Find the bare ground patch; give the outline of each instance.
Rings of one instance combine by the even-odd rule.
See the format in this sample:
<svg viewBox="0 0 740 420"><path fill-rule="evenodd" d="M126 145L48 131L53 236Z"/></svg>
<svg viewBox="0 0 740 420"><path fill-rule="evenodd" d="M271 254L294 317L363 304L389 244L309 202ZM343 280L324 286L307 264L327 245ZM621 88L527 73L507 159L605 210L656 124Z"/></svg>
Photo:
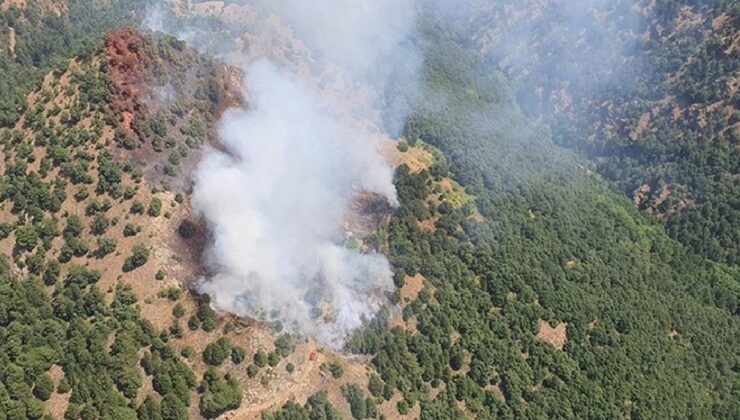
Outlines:
<svg viewBox="0 0 740 420"><path fill-rule="evenodd" d="M539 320L539 329L537 334L537 338L553 346L558 350L563 350L564 347L567 341L567 323L560 323L555 327L551 327L547 321L543 320Z"/></svg>

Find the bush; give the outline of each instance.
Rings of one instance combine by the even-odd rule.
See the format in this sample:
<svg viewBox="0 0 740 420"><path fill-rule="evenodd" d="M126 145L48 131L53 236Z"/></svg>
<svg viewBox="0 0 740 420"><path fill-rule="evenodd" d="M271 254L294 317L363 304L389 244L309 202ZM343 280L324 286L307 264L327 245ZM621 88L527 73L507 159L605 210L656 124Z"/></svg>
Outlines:
<svg viewBox="0 0 740 420"><path fill-rule="evenodd" d="M191 331L195 331L199 329L201 325L199 318L195 315L192 315L188 320L188 327Z"/></svg>
<svg viewBox="0 0 740 420"><path fill-rule="evenodd" d="M178 319L185 315L185 311L183 307L182 304L178 303L173 307L173 308L172 312L174 317Z"/></svg>
<svg viewBox="0 0 740 420"><path fill-rule="evenodd" d="M93 235L101 235L105 233L110 225L110 221L103 213L97 213L93 219L90 229Z"/></svg>
<svg viewBox="0 0 740 420"><path fill-rule="evenodd" d="M247 368L246 372L247 374L250 378L254 378L257 374L258 373L260 368L255 364L250 364Z"/></svg>
<svg viewBox="0 0 740 420"><path fill-rule="evenodd" d="M278 353L274 352L270 352L272 353L269 353L267 359L269 366L274 367L278 365L281 359Z"/></svg>
<svg viewBox="0 0 740 420"><path fill-rule="evenodd" d="M409 404L404 400L400 400L397 404L397 410L399 414L404 415L408 414L408 413L410 409Z"/></svg>
<svg viewBox="0 0 740 420"><path fill-rule="evenodd" d="M337 379L342 377L344 372L343 373L343 369L341 365L335 362L332 362L329 366L329 370L334 378Z"/></svg>
<svg viewBox="0 0 740 420"><path fill-rule="evenodd" d="M172 336L178 339L182 338L184 334L184 330L181 325L176 319L173 324L170 328L169 331Z"/></svg>
<svg viewBox="0 0 740 420"><path fill-rule="evenodd" d="M139 244L133 247L132 255L127 258L124 263L123 268L123 272L128 272L132 271L137 268L143 266L147 262L150 255L149 249L144 246Z"/></svg>
<svg viewBox="0 0 740 420"><path fill-rule="evenodd" d="M82 221L78 215L72 214L67 219L67 224L62 233L65 240L79 237L83 230L83 226Z"/></svg>
<svg viewBox="0 0 740 420"><path fill-rule="evenodd" d="M287 334L283 334L275 341L276 351L281 357L286 357L293 353L295 349L295 345L291 337Z"/></svg>
<svg viewBox="0 0 740 420"><path fill-rule="evenodd" d="M35 248L37 244L39 239L38 234L35 227L31 224L27 224L22 226L16 230L16 247L23 251L31 251Z"/></svg>
<svg viewBox="0 0 740 420"><path fill-rule="evenodd" d="M158 293L158 297L162 298L166 298L172 301L176 301L179 300L182 295L182 291L179 287L175 286L172 286L167 289L163 290L162 290Z"/></svg>
<svg viewBox="0 0 740 420"><path fill-rule="evenodd" d="M145 209L143 204L142 203L138 201L134 201L131 206L130 211L130 213L135 214L143 214Z"/></svg>
<svg viewBox="0 0 740 420"><path fill-rule="evenodd" d="M102 258L112 253L116 250L117 246L117 240L112 238L98 238L97 243L98 247L94 254L99 258Z"/></svg>
<svg viewBox="0 0 740 420"><path fill-rule="evenodd" d="M131 223L127 223L123 229L123 233L124 237L131 237L136 235L141 231L140 227L136 225Z"/></svg>
<svg viewBox="0 0 740 420"><path fill-rule="evenodd" d="M46 268L43 275L43 281L45 285L50 286L55 284L58 280L60 275L60 271L61 267L58 261L52 260L47 263Z"/></svg>
<svg viewBox="0 0 740 420"><path fill-rule="evenodd" d="M61 394L65 394L71 390L71 386L68 380L65 375L60 381L58 386L57 387L57 393Z"/></svg>
<svg viewBox="0 0 740 420"><path fill-rule="evenodd" d="M245 358L246 354L245 350L243 348L236 346L234 346L231 351L231 359L234 364L237 365L243 362Z"/></svg>
<svg viewBox="0 0 740 420"><path fill-rule="evenodd" d="M162 202L159 198L155 197L154 196L150 202L150 203L147 211L148 215L153 217L157 217L161 214Z"/></svg>
<svg viewBox="0 0 740 420"><path fill-rule="evenodd" d="M398 143L397 145L397 149L401 152L404 153L408 151L409 149L409 143L405 139L401 139Z"/></svg>
<svg viewBox="0 0 740 420"><path fill-rule="evenodd" d="M38 377L35 383L33 390L33 394L38 398L43 401L47 401L50 397L54 390L54 385L51 379L48 375L44 374Z"/></svg>
<svg viewBox="0 0 740 420"><path fill-rule="evenodd" d="M237 409L241 404L242 398L242 394L238 384L234 379L227 375L225 379L221 378L217 371L211 368L205 373L201 388L203 391L199 407L202 415L207 418L215 418L227 411Z"/></svg>
<svg viewBox="0 0 740 420"><path fill-rule="evenodd" d="M188 219L183 220L178 228L179 235L185 239L189 239L195 236L197 232L197 226L193 222Z"/></svg>
<svg viewBox="0 0 740 420"><path fill-rule="evenodd" d="M368 418L366 400L362 391L356 384L341 386L342 394L350 405L350 409L352 416L356 419L360 420Z"/></svg>
<svg viewBox="0 0 740 420"><path fill-rule="evenodd" d="M214 342L207 345L203 353L203 361L207 364L213 366L219 366L231 355L231 344L227 337L222 337Z"/></svg>
<svg viewBox="0 0 740 420"><path fill-rule="evenodd" d="M263 350L259 350L254 354L253 359L253 361L256 366L260 368L265 367L267 364L267 355Z"/></svg>

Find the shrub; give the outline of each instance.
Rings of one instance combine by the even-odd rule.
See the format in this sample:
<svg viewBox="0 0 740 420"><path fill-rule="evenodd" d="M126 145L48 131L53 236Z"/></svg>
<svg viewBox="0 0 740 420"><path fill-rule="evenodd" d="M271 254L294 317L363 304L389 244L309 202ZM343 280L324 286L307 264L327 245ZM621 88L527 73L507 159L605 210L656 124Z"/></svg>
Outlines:
<svg viewBox="0 0 740 420"><path fill-rule="evenodd" d="M329 366L329 370L334 378L339 379L337 378L341 378L342 375L343 377L343 369L341 365L335 362L332 362Z"/></svg>
<svg viewBox="0 0 740 420"><path fill-rule="evenodd" d="M123 229L123 233L124 237L131 237L136 235L140 232L141 228L140 227L136 225L131 223L127 223Z"/></svg>
<svg viewBox="0 0 740 420"><path fill-rule="evenodd" d="M144 246L139 244L133 247L132 255L127 258L124 263L123 268L123 272L129 272L139 267L143 266L147 262L150 255L149 249Z"/></svg>
<svg viewBox="0 0 740 420"><path fill-rule="evenodd" d="M276 351L281 357L286 357L293 353L295 349L295 345L291 337L287 334L283 334L275 341Z"/></svg>
<svg viewBox="0 0 740 420"><path fill-rule="evenodd" d="M97 243L98 247L96 251L95 250L95 255L99 258L101 258L112 253L116 250L117 246L117 240L112 238L98 238Z"/></svg>
<svg viewBox="0 0 740 420"><path fill-rule="evenodd" d="M220 376L216 370L211 368L206 372L201 388L203 392L201 399L199 408L202 415L207 418L215 418L227 411L238 408L241 404L242 398L242 394L238 384L234 379L227 375L224 380Z"/></svg>
<svg viewBox="0 0 740 420"><path fill-rule="evenodd" d="M179 300L182 294L182 290L178 287L176 286L172 286L167 289L163 290L158 293L159 298L166 298L172 301L176 301Z"/></svg>
<svg viewBox="0 0 740 420"><path fill-rule="evenodd" d="M130 213L135 214L143 214L144 212L144 205L140 202L135 200L132 204L130 209Z"/></svg>
<svg viewBox="0 0 740 420"><path fill-rule="evenodd" d="M259 371L259 367L255 364L250 364L247 368L246 372L247 374L250 378L254 378L257 374Z"/></svg>
<svg viewBox="0 0 740 420"><path fill-rule="evenodd" d="M185 315L185 311L182 305L183 304L177 303L173 308L172 312L174 317L179 319L180 318Z"/></svg>
<svg viewBox="0 0 740 420"><path fill-rule="evenodd" d="M409 149L409 143L405 139L401 139L398 143L397 145L397 149L401 152L404 153L408 151Z"/></svg>
<svg viewBox="0 0 740 420"><path fill-rule="evenodd" d="M188 328L192 331L198 330L200 328L201 324L199 319L195 314L188 319Z"/></svg>
<svg viewBox="0 0 740 420"><path fill-rule="evenodd" d="M189 239L195 236L197 232L197 226L193 222L188 219L183 220L178 228L179 235L185 239Z"/></svg>
<svg viewBox="0 0 740 420"><path fill-rule="evenodd" d="M203 353L203 361L207 364L213 366L219 366L231 355L231 344L227 337L222 337L214 342L207 345Z"/></svg>
<svg viewBox="0 0 740 420"><path fill-rule="evenodd" d="M259 350L254 354L253 359L253 361L256 366L260 368L265 367L267 364L267 355L263 350Z"/></svg>
<svg viewBox="0 0 740 420"><path fill-rule="evenodd" d="M94 218L91 224L90 230L93 235L101 235L105 233L110 225L110 221L104 214L98 213Z"/></svg>
<svg viewBox="0 0 740 420"><path fill-rule="evenodd" d="M154 196L150 202L150 203L147 211L148 215L154 217L158 217L161 213L162 203L160 199Z"/></svg>
<svg viewBox="0 0 740 420"><path fill-rule="evenodd" d="M31 251L35 248L37 244L39 239L37 230L32 224L27 224L22 226L16 230L16 247L21 250L26 251Z"/></svg>
<svg viewBox="0 0 740 420"><path fill-rule="evenodd" d="M43 401L47 401L51 396L54 390L54 385L51 379L48 375L44 374L38 377L35 383L33 390L33 394L38 398Z"/></svg>
<svg viewBox="0 0 740 420"><path fill-rule="evenodd" d="M237 346L233 346L231 352L231 358L232 362L236 365L242 363L245 358L246 354L245 350L242 348Z"/></svg>
<svg viewBox="0 0 740 420"><path fill-rule="evenodd" d="M278 365L281 359L279 354L275 352L272 352L268 354L268 358L267 358L269 366L274 367Z"/></svg>

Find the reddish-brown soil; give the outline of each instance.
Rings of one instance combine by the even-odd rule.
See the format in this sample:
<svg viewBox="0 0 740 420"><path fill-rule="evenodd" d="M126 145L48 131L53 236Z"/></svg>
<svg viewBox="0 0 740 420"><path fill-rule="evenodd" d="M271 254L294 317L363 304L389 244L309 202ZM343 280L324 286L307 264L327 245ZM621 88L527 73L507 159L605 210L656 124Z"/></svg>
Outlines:
<svg viewBox="0 0 740 420"><path fill-rule="evenodd" d="M109 60L109 77L115 88L116 94L113 103L114 108L120 113L119 122L128 135L132 135L131 126L134 116L140 109L138 99L145 90L146 85L145 68L150 59L144 52L145 41L138 32L130 28L124 28L106 34L105 41L106 54Z"/></svg>

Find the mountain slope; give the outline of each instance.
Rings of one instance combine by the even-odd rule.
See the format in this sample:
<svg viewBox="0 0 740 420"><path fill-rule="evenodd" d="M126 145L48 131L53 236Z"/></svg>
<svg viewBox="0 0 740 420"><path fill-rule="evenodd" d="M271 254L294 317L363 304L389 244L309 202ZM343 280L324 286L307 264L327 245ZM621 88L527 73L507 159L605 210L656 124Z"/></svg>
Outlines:
<svg viewBox="0 0 740 420"><path fill-rule="evenodd" d="M403 208L389 227L390 251L401 295L409 283L423 279L423 290L402 300L404 327L382 313L375 325L349 343L352 350L375 355L373 361L384 383L403 392L404 408L420 403L422 418L457 418L466 415L485 418L707 417L731 418L737 411L737 353L733 348L740 332L737 315L738 270L704 261L667 236L661 224L642 215L567 151L552 144L546 133L518 113L509 89L500 77L491 77L473 53L460 48L439 24L428 28L426 79L428 100L406 126L406 136L436 145L449 157L449 170L473 196L484 221L446 205L427 200L430 180L446 173L446 164L417 174L400 170L397 184ZM418 221L435 218L436 230L422 229Z"/></svg>
<svg viewBox="0 0 740 420"><path fill-rule="evenodd" d="M593 160L598 171L632 199L639 208L664 220L672 237L691 247L694 252L714 260L735 264L739 261L738 236L740 184L738 98L740 9L736 2L720 0L694 1L647 1L622 0L613 2L582 2L530 1L520 2L492 1L470 2L478 5L463 21L471 41L486 55L492 66L501 70L514 82L518 102L529 115L541 118L552 127L554 142L580 151Z"/></svg>
<svg viewBox="0 0 740 420"><path fill-rule="evenodd" d="M31 8L17 8L1 37L16 29L16 49L0 51L0 86L13 89L2 109L0 177L0 346L0 414L20 418L197 418L201 417L274 418L457 418L602 417L734 418L739 411L738 364L740 273L736 266L712 261L669 236L662 222L641 212L564 145L556 125L553 140L545 123L560 124L557 119L531 120L520 109L523 83L495 71L466 34L432 19L422 22L418 42L424 47L423 99L406 122L403 141L385 144L384 155L398 168L395 180L402 206L392 215L384 207L353 246L377 248L388 254L395 272L396 289L388 306L347 344L348 355L331 352L308 340L280 335L282 327L213 312L208 297L188 290L205 274L199 258L209 235L189 209L190 175L204 147L222 147L215 132L225 107L243 105L240 71L206 57L174 38L117 27L135 19L140 2L84 2L28 2ZM289 68L308 71L300 44L286 34L274 55L290 62ZM240 34L256 59L265 40ZM255 20L248 7L230 2L228 11L240 10ZM282 34L287 31L278 21L262 23ZM192 18L207 28L211 16ZM69 36L56 46L48 41L59 35ZM569 122L578 106L560 116ZM205 3L218 11L218 2Z"/></svg>

